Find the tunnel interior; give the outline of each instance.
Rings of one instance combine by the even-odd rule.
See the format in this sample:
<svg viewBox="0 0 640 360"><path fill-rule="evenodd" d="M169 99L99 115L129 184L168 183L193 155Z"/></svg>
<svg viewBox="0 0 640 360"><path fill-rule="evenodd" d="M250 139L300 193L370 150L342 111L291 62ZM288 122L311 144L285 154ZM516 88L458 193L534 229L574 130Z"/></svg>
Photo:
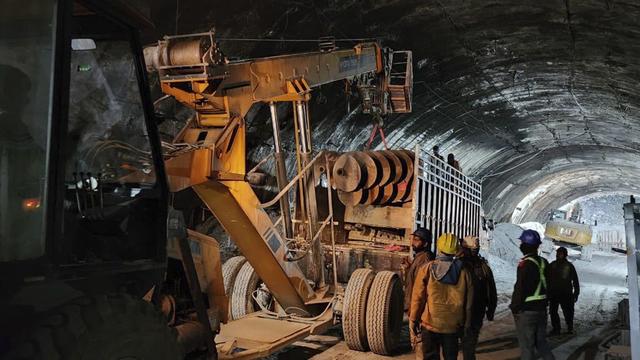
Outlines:
<svg viewBox="0 0 640 360"><path fill-rule="evenodd" d="M484 214L499 221L509 221L518 204L530 194L537 191L536 199L519 217L521 221L542 221L552 209L584 196L601 192L637 193L636 175L640 158L638 122L640 118L640 44L636 40L640 34L640 5L630 1L539 1L534 3L518 1L306 1L298 2L281 0L266 2L236 1L155 2L149 9L159 33L166 34L202 31L215 27L218 38L311 39L330 34L338 38L377 38L393 49L414 51L414 94L413 113L386 117L384 127L390 147L413 148L417 145L427 149L438 144L443 154L454 153L465 172L483 184ZM316 149L353 150L362 148L371 131L371 120L365 116L347 113L347 101L340 86L328 85L314 91L311 112ZM245 58L310 49L314 44L299 42L244 42L221 40L220 45L228 56ZM271 141L268 132L258 130L269 125L268 113L263 109L255 109L252 120L257 130L249 145L256 160L267 152ZM373 145L381 148L380 138Z"/></svg>
<svg viewBox="0 0 640 360"><path fill-rule="evenodd" d="M129 61L136 44L100 46L71 58L71 81L84 78L83 86L70 90L68 109L62 105L67 141L79 150L67 167L66 199L58 204L95 231L93 238L78 230L80 240L96 239L94 247L79 247L68 257L75 271L120 259L137 266L159 253L158 277L164 272L173 320L207 319L207 310L196 304L198 283L196 263L188 270L182 252L190 248L185 234L176 256L167 240L179 219L166 220L166 203L172 205L168 215L182 214L185 228L212 237L218 251L197 247L202 270L213 257L215 277L233 308L253 300L267 315L287 320L287 306L278 315L258 304L257 288L275 294L285 277L258 285L273 270L278 276L305 266L289 278L308 287L318 314L305 311L314 320L324 314L336 347L312 346L320 358L351 358L344 329L343 296L356 270L371 271L359 290L365 299L386 299L367 295L375 275L393 276L395 300L406 296L406 265L415 260L413 231L420 225L435 239L425 249L441 250L435 237L445 233L477 236L473 245L495 276L496 321L484 328L480 337L482 358L518 358L520 352L511 307L524 251L520 241L524 229L536 229L543 237L530 253L554 261L559 246L569 246L568 256L582 282L579 302L575 298L577 336L552 340L557 358L589 358L610 333L631 327L616 321L624 317L623 302L633 300L632 273L622 206L640 191L636 177L640 169L640 6L635 0L281 0L260 1L244 0L131 0L155 26L142 30L142 44L157 44L163 36L214 31L217 44L230 61L318 50L318 37L334 36L338 47L347 48L372 39L391 49L413 51L413 97L411 113L385 115L382 120L362 112L362 101L340 81L312 88L309 108L313 156L322 150L345 152L368 149L419 149L426 152L439 145L441 155L455 154L464 174L482 185L481 204L458 185L467 180L445 164L435 171L431 157L413 158L405 151L404 175L389 183L397 196L402 182L405 192L398 200L354 204L386 211L381 225L361 214L346 221L347 205L339 196L350 190L331 188L329 160L314 170L318 186L303 185L300 163L291 98L275 97L278 122L272 122L269 105L255 102L242 120L229 111L229 103L210 112L223 120L210 128L191 123L194 112L163 91L158 72L142 70L143 61ZM544 235L555 210L575 213L580 209L579 229L588 234L594 246L567 243ZM105 159L104 173L124 170L136 186L113 186L111 201L139 217L113 211L111 219L103 214L103 186L92 185L96 160ZM35 88L18 87L0 115L7 120L30 104L30 112L45 107L47 85ZM283 189L277 182L272 124L279 124L292 196L286 201L264 205ZM12 75L0 80L20 83L22 70L35 67L39 60L30 47L12 38L13 52L6 57ZM198 164L203 176L166 196L158 191L173 177L192 178L194 165L191 150L205 150L209 157ZM28 131L41 149L48 147L47 127L34 116L24 116L24 128L0 136L10 138ZM213 99L226 74L203 87L211 98L184 102L195 107ZM239 93L248 94L246 78L223 91L225 101ZM428 168L443 177L423 187L416 175ZM281 359L308 357L295 352L306 346L294 345L271 357ZM230 129L225 151L207 141ZM181 130L192 131L190 140L173 144ZM244 167L266 172L266 185L248 180L262 176ZM212 78L200 82L175 87L188 93ZM112 255L114 232L122 241L122 249ZM466 241L450 236L453 254ZM407 324L399 316L405 342L410 341ZM379 178L370 186L358 185L363 192L382 186ZM69 233L79 227L67 220L60 226ZM379 120L387 142L372 131ZM398 358L413 358L407 342ZM207 202L199 191L215 184ZM307 215L327 211L324 223ZM81 213L94 206L94 191L101 211ZM370 313L359 310L360 330ZM129 246L136 240L142 241L146 252ZM233 340L221 346L230 352L238 344ZM285 209L293 211L294 221L285 220ZM146 230L152 222L161 236ZM258 270L261 260L276 260ZM319 188L328 204L320 206ZM291 294L303 303L291 282ZM115 150L114 160L101 152ZM249 274L256 291L248 291ZM152 107L144 89L151 88ZM314 238L313 223L322 224ZM46 76L49 67L32 75ZM139 286L136 276L125 281ZM407 310L396 301L398 314ZM104 248L107 256L94 256Z"/></svg>

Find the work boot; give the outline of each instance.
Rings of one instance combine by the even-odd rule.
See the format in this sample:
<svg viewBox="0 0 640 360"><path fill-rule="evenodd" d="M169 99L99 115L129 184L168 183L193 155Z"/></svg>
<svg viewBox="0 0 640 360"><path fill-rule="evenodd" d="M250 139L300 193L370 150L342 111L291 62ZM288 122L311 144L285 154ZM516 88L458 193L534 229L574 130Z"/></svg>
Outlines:
<svg viewBox="0 0 640 360"><path fill-rule="evenodd" d="M549 336L557 336L561 334L560 329L554 328L549 334Z"/></svg>
<svg viewBox="0 0 640 360"><path fill-rule="evenodd" d="M574 335L575 333L573 329L574 328L569 328L566 332L566 334L570 335Z"/></svg>

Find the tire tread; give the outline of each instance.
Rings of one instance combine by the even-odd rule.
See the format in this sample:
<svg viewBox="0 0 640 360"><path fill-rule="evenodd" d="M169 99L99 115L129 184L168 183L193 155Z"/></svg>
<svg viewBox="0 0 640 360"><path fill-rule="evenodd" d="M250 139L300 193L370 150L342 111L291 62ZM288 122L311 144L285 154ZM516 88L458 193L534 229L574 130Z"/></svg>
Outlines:
<svg viewBox="0 0 640 360"><path fill-rule="evenodd" d="M399 277L396 273L389 271L381 271L376 276L372 284L367 304L366 318L367 334L367 339L372 352L381 355L391 355L396 349L398 345L400 329L398 325L401 324L403 306L403 301L402 290Z"/></svg>
<svg viewBox="0 0 640 360"><path fill-rule="evenodd" d="M233 288L231 302L231 311L232 319L238 319L245 316L257 310L254 307L252 294L257 288L260 279L254 269L249 262L245 262L238 273Z"/></svg>
<svg viewBox="0 0 640 360"><path fill-rule="evenodd" d="M343 334L348 347L353 350L363 351L367 351L369 347L366 328L366 315L367 301L371 285L375 277L375 273L369 269L357 269L352 274L347 285L345 292L342 322Z"/></svg>

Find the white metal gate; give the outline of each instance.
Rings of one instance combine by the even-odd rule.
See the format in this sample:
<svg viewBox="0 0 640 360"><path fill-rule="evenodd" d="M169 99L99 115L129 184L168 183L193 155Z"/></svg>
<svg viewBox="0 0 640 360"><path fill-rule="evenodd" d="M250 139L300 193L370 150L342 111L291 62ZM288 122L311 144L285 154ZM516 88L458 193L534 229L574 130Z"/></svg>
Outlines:
<svg viewBox="0 0 640 360"><path fill-rule="evenodd" d="M481 185L471 179L442 160L425 152L421 152L418 145L415 150L416 162L414 178L417 182L414 194L414 210L416 227L425 227L431 230L434 239L444 233L452 233L459 237L480 235L482 211L482 196Z"/></svg>

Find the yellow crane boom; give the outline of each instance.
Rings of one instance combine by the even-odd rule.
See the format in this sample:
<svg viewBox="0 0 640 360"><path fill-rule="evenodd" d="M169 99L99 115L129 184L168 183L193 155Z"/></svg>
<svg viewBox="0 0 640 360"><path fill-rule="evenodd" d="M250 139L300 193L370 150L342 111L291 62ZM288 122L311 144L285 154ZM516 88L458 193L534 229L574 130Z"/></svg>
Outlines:
<svg viewBox="0 0 640 360"><path fill-rule="evenodd" d="M175 139L176 144L189 144L189 147L167 157L166 165L171 191L178 191L191 187L216 217L284 309L296 309L306 313L305 303L315 298L315 293L306 276L295 262L287 261L287 240L295 236L304 236L309 242L313 242L314 286L323 286L322 269L322 251L318 237L313 235L320 227L315 209L315 195L307 175L297 177L300 201L310 230L303 235L294 234L289 213L288 197L280 197L280 203L285 233L280 232L264 210L247 180L245 139L246 131L245 116L254 103L270 103L273 125L278 186L282 191L287 185L284 158L279 145L279 132L275 102L292 102L296 135L298 170L309 166L311 151L311 135L307 102L310 98L311 88L336 81L351 80L355 82L364 102L364 110L381 114L410 111L412 80L410 52L396 52L405 61L398 72L393 70L392 52L387 52L376 42L362 43L346 49L336 49L334 45L319 51L231 62L227 61L215 42L213 32L190 36L166 37L155 45L144 49L145 61L149 71L157 71L162 91L195 111L195 117Z"/></svg>

